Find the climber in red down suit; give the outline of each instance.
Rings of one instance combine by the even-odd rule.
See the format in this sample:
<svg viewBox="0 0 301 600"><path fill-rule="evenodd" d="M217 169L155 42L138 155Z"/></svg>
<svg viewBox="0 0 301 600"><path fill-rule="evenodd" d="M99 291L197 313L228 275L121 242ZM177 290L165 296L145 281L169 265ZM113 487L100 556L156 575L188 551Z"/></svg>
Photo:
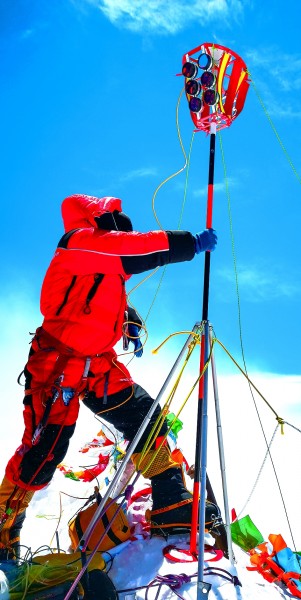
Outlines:
<svg viewBox="0 0 301 600"><path fill-rule="evenodd" d="M142 345L137 334L141 323L135 312L127 307L125 283L131 276L166 264L192 260L200 252L214 249L217 242L216 231L209 229L195 235L185 231L151 231L143 234L133 230L131 220L122 211L121 200L113 197L98 198L82 195L72 195L62 202L62 211L65 233L59 242L43 282L41 294L41 309L44 319L33 338L25 373L24 417L25 429L21 444L7 464L4 478L0 487L0 548L5 552L18 551L20 532L25 516L25 510L35 491L43 488L50 482L57 466L64 459L78 416L80 398L94 414L105 411L105 419L116 427L131 442L149 410L153 400L143 388L133 381L127 368L118 361L114 346L122 337L126 310L129 310L129 327L136 353L142 355ZM171 531L174 526L190 527L192 496L185 487L180 466L172 460L168 445L164 444L149 468L149 457L167 431L165 421L143 467L144 476L151 480L153 505L151 516L151 528ZM141 451L152 427L161 411L158 406L150 422L135 449L132 459L137 467Z"/></svg>

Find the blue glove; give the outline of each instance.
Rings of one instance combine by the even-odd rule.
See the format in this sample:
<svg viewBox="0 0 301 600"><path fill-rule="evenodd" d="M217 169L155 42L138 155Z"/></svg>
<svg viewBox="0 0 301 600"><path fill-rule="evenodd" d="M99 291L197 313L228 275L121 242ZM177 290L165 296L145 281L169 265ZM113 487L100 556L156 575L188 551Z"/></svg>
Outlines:
<svg viewBox="0 0 301 600"><path fill-rule="evenodd" d="M131 323L129 323L128 326L128 335L130 342L132 342L134 346L135 350L135 356L140 357L142 356L143 352L143 347L139 337L139 330L138 326Z"/></svg>
<svg viewBox="0 0 301 600"><path fill-rule="evenodd" d="M214 251L217 244L217 237L216 233L214 229L210 228L211 229L207 229L200 233L198 233L194 236L195 242L195 252L198 254L204 251Z"/></svg>

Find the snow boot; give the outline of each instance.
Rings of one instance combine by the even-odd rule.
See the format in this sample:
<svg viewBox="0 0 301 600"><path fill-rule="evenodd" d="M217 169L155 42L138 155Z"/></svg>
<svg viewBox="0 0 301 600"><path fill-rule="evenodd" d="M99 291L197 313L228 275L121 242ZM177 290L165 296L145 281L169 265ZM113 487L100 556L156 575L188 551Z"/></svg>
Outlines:
<svg viewBox="0 0 301 600"><path fill-rule="evenodd" d="M10 482L5 475L0 487L0 559L4 560L13 559L18 559L20 555L20 533L25 517L27 507L34 493L35 492L26 490Z"/></svg>
<svg viewBox="0 0 301 600"><path fill-rule="evenodd" d="M152 497L153 503L152 510L147 512L146 517L151 523L151 534L167 535L190 532L191 528L192 514L192 494L186 487L182 467L176 462L173 459L168 446L164 445L157 451L152 449L142 458L140 454L133 454L132 459L137 469L142 471L144 477L150 478L152 486ZM214 503L206 502L206 513L205 517L206 525L206 529L210 530L220 517L220 512L218 507Z"/></svg>
<svg viewBox="0 0 301 600"><path fill-rule="evenodd" d="M184 481L181 467L173 467L151 478L153 504L149 516L151 524L151 534L172 534L189 532L191 528L192 510L192 495L186 487Z"/></svg>
<svg viewBox="0 0 301 600"><path fill-rule="evenodd" d="M152 478L152 491L153 507L150 513L151 529L151 534L159 534L174 535L191 531L192 511L192 495L186 487L183 474L182 467L172 468ZM205 514L205 527L209 532L220 519L220 513L219 509L215 504L206 501Z"/></svg>

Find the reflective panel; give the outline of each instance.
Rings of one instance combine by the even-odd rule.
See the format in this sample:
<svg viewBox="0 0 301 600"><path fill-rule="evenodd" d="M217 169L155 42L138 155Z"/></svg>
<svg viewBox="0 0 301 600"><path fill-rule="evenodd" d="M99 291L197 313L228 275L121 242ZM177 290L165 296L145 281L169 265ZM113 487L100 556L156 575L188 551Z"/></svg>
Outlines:
<svg viewBox="0 0 301 600"><path fill-rule="evenodd" d="M214 86L216 79L215 75L210 71L204 71L206 72L202 73L201 80L202 85L205 87L210 88Z"/></svg>
<svg viewBox="0 0 301 600"><path fill-rule="evenodd" d="M203 95L203 99L205 103L211 106L215 105L218 101L219 97L218 93L214 90L212 89L209 89L205 90Z"/></svg>
<svg viewBox="0 0 301 600"><path fill-rule="evenodd" d="M210 50L210 51L214 65L218 65L224 53L224 50L222 49L218 49L213 46L212 46Z"/></svg>
<svg viewBox="0 0 301 600"><path fill-rule="evenodd" d="M201 69L204 70L210 69L212 65L212 59L210 55L205 53L203 53L199 55L198 60L198 64Z"/></svg>
<svg viewBox="0 0 301 600"><path fill-rule="evenodd" d="M193 79L191 79L187 81L185 85L185 89L186 93L192 96L197 96L201 91L201 86L199 82Z"/></svg>
<svg viewBox="0 0 301 600"><path fill-rule="evenodd" d="M185 62L183 65L182 70L182 74L186 77L188 78L192 78L197 75L198 69L198 67L196 63L190 62Z"/></svg>
<svg viewBox="0 0 301 600"><path fill-rule="evenodd" d="M198 97L192 97L189 101L189 108L191 111L196 113L201 111L202 107L202 102L200 98Z"/></svg>

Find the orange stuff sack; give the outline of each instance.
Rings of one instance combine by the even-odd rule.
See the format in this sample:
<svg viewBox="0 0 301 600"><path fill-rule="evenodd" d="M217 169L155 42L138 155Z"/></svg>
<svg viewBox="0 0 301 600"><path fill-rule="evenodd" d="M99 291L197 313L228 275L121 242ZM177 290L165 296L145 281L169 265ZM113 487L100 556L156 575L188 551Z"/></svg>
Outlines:
<svg viewBox="0 0 301 600"><path fill-rule="evenodd" d="M99 551L107 551L129 539L131 534L129 524L126 515L116 502L109 499L105 506L110 505L99 519L90 537L87 550L93 551L97 545ZM74 551L77 548L82 537L98 507L98 503L94 502L93 504L79 512L69 523L69 534L71 541L71 546ZM110 522L119 508L119 512L111 524ZM109 524L109 527L106 533L104 533Z"/></svg>

